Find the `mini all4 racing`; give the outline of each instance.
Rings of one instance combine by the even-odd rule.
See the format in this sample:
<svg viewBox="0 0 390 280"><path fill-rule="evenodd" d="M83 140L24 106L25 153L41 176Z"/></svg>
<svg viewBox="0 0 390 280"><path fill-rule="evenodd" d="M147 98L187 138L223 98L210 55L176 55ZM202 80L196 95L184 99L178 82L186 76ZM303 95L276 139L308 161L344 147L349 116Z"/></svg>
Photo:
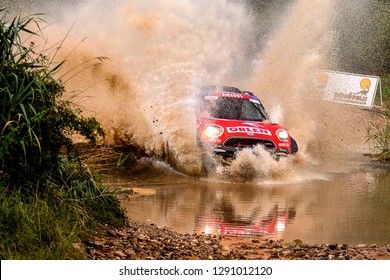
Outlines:
<svg viewBox="0 0 390 280"><path fill-rule="evenodd" d="M269 121L269 117L259 98L249 91L242 91L234 87L220 86L208 86L202 88L198 97L197 108L197 142L200 146L210 150L216 155L221 157L224 161L228 162L236 158L237 153L245 148L252 148L255 146L260 145L278 159L282 156L296 153L298 150L298 144L285 127Z"/></svg>

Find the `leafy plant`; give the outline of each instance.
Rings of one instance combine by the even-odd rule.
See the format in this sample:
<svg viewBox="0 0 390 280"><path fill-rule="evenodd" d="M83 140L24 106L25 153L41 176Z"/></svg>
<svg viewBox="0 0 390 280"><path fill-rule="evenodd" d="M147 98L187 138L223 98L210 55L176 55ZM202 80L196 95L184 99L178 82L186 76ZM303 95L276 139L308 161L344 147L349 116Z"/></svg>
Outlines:
<svg viewBox="0 0 390 280"><path fill-rule="evenodd" d="M386 101L390 101L390 74L388 74L381 77L381 84L383 99Z"/></svg>
<svg viewBox="0 0 390 280"><path fill-rule="evenodd" d="M379 123L370 122L367 128L367 139L371 144L370 153L376 156L379 160L384 161L390 161L390 103L387 102L385 110L386 120L383 125L377 124Z"/></svg>
<svg viewBox="0 0 390 280"><path fill-rule="evenodd" d="M4 17L0 23L0 75L0 99L1 103L0 120L0 162L3 172L3 176L17 185L40 181L48 174L59 171L61 150L64 149L70 154L75 152L70 138L71 134L77 132L93 142L97 141L98 136L103 135L103 130L98 122L92 118L84 118L79 110L74 109L68 101L59 101L65 89L60 81L56 81L53 77L53 73L62 66L62 62L51 69L49 67L49 58L35 52L33 42L27 47L23 44L20 33L25 33L31 36L39 35L29 27L35 27L39 30L39 21L31 17L22 18L18 17L10 21L6 21ZM39 187L43 187L41 183Z"/></svg>
<svg viewBox="0 0 390 280"><path fill-rule="evenodd" d="M39 36L41 20L31 17L17 17L11 20L7 20L8 13L0 9L0 13L4 14L0 19L0 181L0 255L1 259L38 258L53 259L72 258L85 258L85 253L73 250L73 244L78 242L97 224L102 223L118 226L125 225L125 215L114 195L101 187L95 177L81 161L78 152L71 139L72 134L77 133L94 143L104 134L102 127L94 118L87 118L69 102L61 99L65 89L61 81L53 78L54 73L60 69L64 62L53 66L49 58L35 51L35 46L33 42L26 44L21 38L32 38Z"/></svg>

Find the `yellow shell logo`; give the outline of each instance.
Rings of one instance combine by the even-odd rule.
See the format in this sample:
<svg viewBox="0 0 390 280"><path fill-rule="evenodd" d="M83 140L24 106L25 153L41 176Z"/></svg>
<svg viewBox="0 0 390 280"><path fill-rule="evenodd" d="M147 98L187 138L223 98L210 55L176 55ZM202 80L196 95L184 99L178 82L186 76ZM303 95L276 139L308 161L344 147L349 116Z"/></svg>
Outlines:
<svg viewBox="0 0 390 280"><path fill-rule="evenodd" d="M369 89L371 85L371 81L369 79L365 78L363 79L362 79L360 83L360 87L365 90L369 90Z"/></svg>
<svg viewBox="0 0 390 280"><path fill-rule="evenodd" d="M325 87L327 82L329 78L329 76L327 75L328 74L323 72L321 73L317 76L318 81L320 85L320 86Z"/></svg>

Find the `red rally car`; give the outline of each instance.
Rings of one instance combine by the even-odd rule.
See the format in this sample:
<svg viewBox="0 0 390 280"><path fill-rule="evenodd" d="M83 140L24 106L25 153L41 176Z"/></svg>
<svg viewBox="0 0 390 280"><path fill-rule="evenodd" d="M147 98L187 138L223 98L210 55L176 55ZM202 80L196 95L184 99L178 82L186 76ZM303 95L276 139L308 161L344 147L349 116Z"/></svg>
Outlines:
<svg viewBox="0 0 390 280"><path fill-rule="evenodd" d="M261 102L253 93L246 91L242 91L235 87L219 86L208 86L201 89L197 106L197 139L198 145L211 149L216 155L220 156L225 160L231 160L235 158L237 152L245 148L250 148L260 144L277 158L297 152L298 148L297 142L292 138L287 129L280 125L269 121L268 116Z"/></svg>

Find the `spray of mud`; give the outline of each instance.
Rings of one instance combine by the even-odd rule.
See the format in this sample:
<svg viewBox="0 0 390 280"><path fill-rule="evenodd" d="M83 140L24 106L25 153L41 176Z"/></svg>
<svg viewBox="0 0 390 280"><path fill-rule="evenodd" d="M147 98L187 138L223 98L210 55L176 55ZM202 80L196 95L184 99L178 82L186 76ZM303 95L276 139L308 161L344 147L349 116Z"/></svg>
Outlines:
<svg viewBox="0 0 390 280"><path fill-rule="evenodd" d="M249 80L248 87L258 94L270 110L270 117L272 121L284 124L299 143L300 152L295 156L277 161L262 151L253 153L247 151L240 153L236 161L227 168L229 172L247 180L254 180L268 178L283 180L287 177L291 180L302 180L303 170L334 158L334 154L327 153L327 158L321 158L317 151L317 147L310 149L310 144L321 139L317 131L322 129L320 122L324 120L323 116L319 117L316 112L325 113L322 107L326 105L318 98L319 92L313 85L313 78L320 69L330 67L329 63L326 59L326 54L332 46L332 25L335 13L334 6L335 0L315 1L301 0L293 3L286 13L284 19L270 37L265 49L258 55L261 62L253 77ZM330 139L326 135L325 139ZM304 176L308 176L306 172Z"/></svg>
<svg viewBox="0 0 390 280"><path fill-rule="evenodd" d="M365 140L364 116L362 111L324 102L321 98L318 81L316 75L323 69L332 68L334 63L329 59L332 49L336 48L334 37L337 24L337 0L299 0L292 5L285 16L284 20L271 36L266 48L259 55L261 63L253 78L249 80L248 86L256 92L270 110L271 120L284 124L299 143L300 152L296 156L277 162L265 154L255 157L249 152L241 153L236 162L229 167L229 171L244 178L252 180L259 179L257 174L260 174L260 179L269 178L283 179L300 180L308 176L317 177L317 173L307 174L308 169L314 168L326 171L347 171L350 167L348 163L362 153Z"/></svg>
<svg viewBox="0 0 390 280"><path fill-rule="evenodd" d="M70 35L62 44L60 58L66 57L67 61L62 78L66 81L68 91L77 104L96 117L104 126L109 133L107 141L116 142L120 141L142 147L146 153L167 161L176 168L188 174L198 174L201 168L201 159L195 140L196 128L194 110L194 90L202 84L235 84L238 77L242 76L248 67L247 48L251 33L250 21L243 6L222 0L214 1L137 1L123 0L121 1L82 1L79 5L77 11L63 9L66 16L62 16L60 27L65 27L61 34L74 23ZM101 63L96 58L102 55L110 59Z"/></svg>
<svg viewBox="0 0 390 280"><path fill-rule="evenodd" d="M61 14L49 39L56 42L70 30L69 35L63 40L57 58L67 60L60 77L65 83L69 97L86 112L96 117L109 132L106 141L114 143L121 142L138 146L145 150L147 154L159 157L187 174L199 174L201 167L201 157L195 139L196 129L193 98L199 85L206 84L219 84L237 86L255 92L270 110L272 120L283 123L298 141L301 150L297 156L276 161L260 148L254 152L243 151L229 167L220 167L219 176L240 181L298 176L306 167L326 163L340 162L353 143L349 141L351 130L337 124L352 121L353 116L344 110L339 110L317 98L316 89L307 81L320 69L331 66L331 62L327 60L326 53L332 46L332 28L335 0L296 0L283 17L283 21L266 42L262 42L256 45L267 45L264 49L256 50L253 21L246 7L242 2L221 0L145 1L140 0L100 1L85 0L77 2L77 9L72 5L61 5ZM252 62L256 57L257 66Z"/></svg>
<svg viewBox="0 0 390 280"><path fill-rule="evenodd" d="M317 76L321 69L333 68L334 61L329 60L332 56L332 49L336 48L334 35L337 24L337 1L333 0L318 1L314 0L300 0L294 2L284 15L284 19L270 37L265 47L258 55L259 64L252 78L248 79L246 86L255 92L264 102L270 110L271 120L285 125L298 142L300 150L296 156L283 159L277 161L261 149L241 152L233 163L227 167L220 169L220 173L227 175L236 180L248 181L265 180L271 179L275 182L284 180L297 181L308 180L306 178L319 179L317 170L336 172L347 171L350 167L348 162L356 159L364 150L365 139L364 112L350 108L324 102L318 81Z"/></svg>

